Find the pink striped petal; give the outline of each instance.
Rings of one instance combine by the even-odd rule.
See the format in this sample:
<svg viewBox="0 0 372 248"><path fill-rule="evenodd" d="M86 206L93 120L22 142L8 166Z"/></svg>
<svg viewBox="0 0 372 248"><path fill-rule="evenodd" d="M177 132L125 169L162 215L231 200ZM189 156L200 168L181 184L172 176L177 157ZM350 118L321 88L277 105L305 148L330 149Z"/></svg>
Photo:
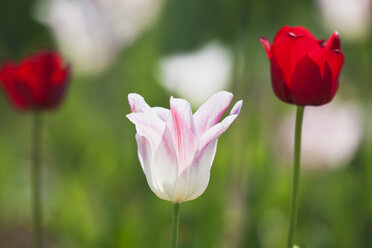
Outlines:
<svg viewBox="0 0 372 248"><path fill-rule="evenodd" d="M126 116L130 121L136 125L136 129L138 134L146 137L150 142L154 150L158 146L164 131L165 127L165 123L162 119L162 115L158 114L159 110L151 108L145 101L143 97L138 94L132 93L128 95L128 101L132 112Z"/></svg>
<svg viewBox="0 0 372 248"><path fill-rule="evenodd" d="M198 152L194 158L194 160L191 165L187 168L178 176L176 186L174 197L174 202L182 202L194 199L201 195L207 187L209 182L210 173L210 169L213 162L216 151L217 145L217 139L207 145L203 150Z"/></svg>
<svg viewBox="0 0 372 248"><path fill-rule="evenodd" d="M231 111L229 116L228 116L221 122L215 125L206 131L201 137L199 144L199 150L202 150L213 141L223 134L232 123L237 117L239 115L243 101L239 100L234 106Z"/></svg>
<svg viewBox="0 0 372 248"><path fill-rule="evenodd" d="M139 112L140 113L131 113L126 115L126 116L131 122L135 124L137 133L140 135L144 136L149 140L151 145L152 145L153 149L157 149L156 148L160 142L165 128L165 123L158 118L158 120L154 119L154 116L151 114Z"/></svg>
<svg viewBox="0 0 372 248"><path fill-rule="evenodd" d="M147 112L151 110L151 108L145 101L143 97L138 94L134 93L130 93L129 95L128 93L128 100L131 111L132 112L136 113L139 112Z"/></svg>
<svg viewBox="0 0 372 248"><path fill-rule="evenodd" d="M215 139L211 142L201 150L199 151L194 160L192 165L190 166L189 173L189 181L187 197L185 200L186 201L192 200L200 196L206 189L208 185L210 176L210 169L212 165L215 155L217 147L217 139Z"/></svg>
<svg viewBox="0 0 372 248"><path fill-rule="evenodd" d="M211 97L195 112L194 116L196 125L200 135L202 134L211 127L218 123L222 117L232 100L233 96L230 92L222 91L217 93Z"/></svg>
<svg viewBox="0 0 372 248"><path fill-rule="evenodd" d="M185 100L181 99L177 99L172 97L170 100L171 115L168 121L167 125L172 135L177 154L179 170L179 175L190 165L193 159L198 146L198 140L199 136L196 129L193 116L191 110L190 104Z"/></svg>

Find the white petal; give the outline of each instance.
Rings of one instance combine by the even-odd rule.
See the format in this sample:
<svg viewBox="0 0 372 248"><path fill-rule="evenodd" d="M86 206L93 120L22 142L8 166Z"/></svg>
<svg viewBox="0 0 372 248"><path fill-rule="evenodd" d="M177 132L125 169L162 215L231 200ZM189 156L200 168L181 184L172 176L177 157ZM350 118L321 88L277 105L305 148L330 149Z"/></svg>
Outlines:
<svg viewBox="0 0 372 248"><path fill-rule="evenodd" d="M158 112L157 108L151 108L145 101L143 97L136 93L132 93L128 95L128 100L130 108L132 112L126 116L129 120L135 124L136 126L137 133L144 136L149 140L151 145L152 145L154 150L155 150L159 143L163 134L165 127L165 123L157 113Z"/></svg>
<svg viewBox="0 0 372 248"><path fill-rule="evenodd" d="M178 175L180 175L192 162L198 147L198 140L199 136L196 129L193 116L191 110L190 104L186 100L180 99L176 99L172 97L170 100L171 116L168 121L167 126L168 126L173 138L173 142L177 153L178 163Z"/></svg>
<svg viewBox="0 0 372 248"><path fill-rule="evenodd" d="M222 91L215 94L211 97L195 112L194 116L196 125L198 130L200 134L204 133L205 131L219 122L232 100L233 96L230 92Z"/></svg>
<svg viewBox="0 0 372 248"><path fill-rule="evenodd" d="M201 150L195 158L193 164L190 168L189 176L188 195L185 201L193 200L201 195L206 189L208 185L210 176L210 169L212 165L215 155L217 147L217 138L211 142Z"/></svg>
<svg viewBox="0 0 372 248"><path fill-rule="evenodd" d="M187 167L179 176L178 174L176 185L174 197L174 202L183 202L187 199L188 195L189 188L190 174L190 167Z"/></svg>
<svg viewBox="0 0 372 248"><path fill-rule="evenodd" d="M135 124L137 133L140 135L144 136L149 140L151 145L152 145L153 149L156 149L161 140L165 127L165 123L156 119L153 115L147 113L143 113L139 112L140 113L131 113L125 116L131 121L131 122Z"/></svg>
<svg viewBox="0 0 372 248"><path fill-rule="evenodd" d="M136 134L136 138L138 149L138 155L141 166L146 177L146 179L151 190L158 196L163 199L167 198L167 197L163 192L159 190L159 186L157 184L156 178L154 178L154 176L151 170L151 166L153 162L153 152L150 143L146 138L147 137Z"/></svg>
<svg viewBox="0 0 372 248"><path fill-rule="evenodd" d="M199 144L199 150L201 150L210 143L216 139L223 134L232 123L237 117L239 115L243 101L241 100L236 103L231 111L229 116L228 116L221 122L215 125L206 131L201 137Z"/></svg>
<svg viewBox="0 0 372 248"><path fill-rule="evenodd" d="M176 152L169 129L166 128L162 137L162 139L155 153L154 158L154 162L151 167L151 170L154 174L154 178L156 178L157 184L159 188L168 198L163 198L158 195L161 198L166 200L173 201L175 190L178 171L177 162L177 156Z"/></svg>
<svg viewBox="0 0 372 248"><path fill-rule="evenodd" d="M130 93L129 95L128 93L128 100L131 111L132 112L146 112L151 111L151 107L146 103L143 97L138 94L134 93Z"/></svg>
<svg viewBox="0 0 372 248"><path fill-rule="evenodd" d="M159 107L154 107L152 108L153 110L160 118L161 119L166 123L168 121L170 114L170 110L165 108Z"/></svg>

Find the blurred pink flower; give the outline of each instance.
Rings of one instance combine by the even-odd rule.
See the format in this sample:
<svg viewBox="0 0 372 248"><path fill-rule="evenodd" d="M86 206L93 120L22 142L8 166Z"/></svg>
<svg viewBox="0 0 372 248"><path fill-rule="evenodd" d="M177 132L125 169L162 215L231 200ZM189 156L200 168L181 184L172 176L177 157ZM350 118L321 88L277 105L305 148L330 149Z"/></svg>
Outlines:
<svg viewBox="0 0 372 248"><path fill-rule="evenodd" d="M317 0L318 7L323 17L325 25L328 27L330 31L337 30L341 33L341 35L347 39L357 39L367 35L371 23L372 1L370 0Z"/></svg>
<svg viewBox="0 0 372 248"><path fill-rule="evenodd" d="M136 137L139 159L148 183L151 189L159 198L176 203L192 200L200 196L205 190L209 181L210 171L216 151L218 137L223 134L239 114L242 104L242 100L238 101L232 109L229 116L219 122L232 100L233 94L223 91L215 94L193 114L189 103L185 99L170 98L170 110L159 107L150 107L139 94L129 94L128 96L131 113L127 115L128 119L135 124L137 133Z"/></svg>
<svg viewBox="0 0 372 248"><path fill-rule="evenodd" d="M361 108L356 103L340 103L336 101L327 105L318 107L307 107L305 111L304 118L302 138L302 161L305 168L320 169L338 167L346 164L352 159L361 143L364 133L363 117ZM280 124L278 134L280 153L286 155L286 157L291 157L293 142L293 132L295 113L291 113Z"/></svg>

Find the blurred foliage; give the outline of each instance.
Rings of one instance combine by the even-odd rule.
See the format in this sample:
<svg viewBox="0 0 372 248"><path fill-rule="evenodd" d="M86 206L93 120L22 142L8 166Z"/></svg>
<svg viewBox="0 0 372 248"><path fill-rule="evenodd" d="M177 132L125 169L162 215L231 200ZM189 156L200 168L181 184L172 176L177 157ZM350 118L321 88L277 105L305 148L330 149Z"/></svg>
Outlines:
<svg viewBox="0 0 372 248"><path fill-rule="evenodd" d="M161 57L175 52L192 50L211 40L222 40L234 53L236 63L242 70L236 69L232 79L232 89L237 99L244 99L243 112L227 133L221 137L208 188L199 199L181 205L180 247L185 248L247 247L268 248L284 247L286 237L291 180L291 166L282 163L277 157L275 143L271 142L278 122L282 116L294 107L278 102L271 90L268 59L257 38L262 35L271 39L282 25L302 25L308 27L318 37L327 37L328 33L324 28L313 2L309 0L294 1L246 0L169 0L159 18L129 47L122 51L115 63L104 74L93 76L73 75L67 99L58 111L44 114L43 150L43 170L46 238L49 247L83 248L122 247L168 247L172 207L170 203L160 200L150 191L138 161L134 127L124 116L129 112L126 97L129 92L139 92L151 106L168 106L169 93L162 88L154 72ZM366 133L361 149L350 163L333 170L304 171L302 175L301 193L297 239L300 247L329 248L372 247L372 109L371 92L372 68L371 33L366 40L342 44L346 60L341 77L341 85L337 98L358 101L364 106ZM31 115L27 113L14 112L4 98L0 97L0 246L4 248L9 240L30 239L29 151L30 147ZM32 16L33 1L23 0L0 2L0 59L18 59L37 49L54 47L53 39L47 29L35 21Z"/></svg>

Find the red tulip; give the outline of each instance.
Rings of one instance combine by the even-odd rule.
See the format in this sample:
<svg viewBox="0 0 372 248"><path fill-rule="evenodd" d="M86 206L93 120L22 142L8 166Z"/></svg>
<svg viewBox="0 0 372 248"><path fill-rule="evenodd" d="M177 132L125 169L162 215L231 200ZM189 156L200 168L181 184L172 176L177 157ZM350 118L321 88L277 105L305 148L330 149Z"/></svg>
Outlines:
<svg viewBox="0 0 372 248"><path fill-rule="evenodd" d="M14 107L21 110L26 110L30 109L34 110L45 109L52 109L58 106L64 98L67 89L69 78L69 69L64 62L62 58L58 53L51 51L42 51L24 59L20 64L16 64L9 62L5 63L0 70L0 84Z"/></svg>
<svg viewBox="0 0 372 248"><path fill-rule="evenodd" d="M293 27L285 26L277 32L272 46L266 38L259 38L265 48L271 63L271 76L273 89L278 98L285 102L300 105L322 105L327 103L332 100L338 88L339 84L338 78L344 61L344 56L340 47L340 38L338 33L334 32L327 41L317 40L308 30L303 27Z"/></svg>

